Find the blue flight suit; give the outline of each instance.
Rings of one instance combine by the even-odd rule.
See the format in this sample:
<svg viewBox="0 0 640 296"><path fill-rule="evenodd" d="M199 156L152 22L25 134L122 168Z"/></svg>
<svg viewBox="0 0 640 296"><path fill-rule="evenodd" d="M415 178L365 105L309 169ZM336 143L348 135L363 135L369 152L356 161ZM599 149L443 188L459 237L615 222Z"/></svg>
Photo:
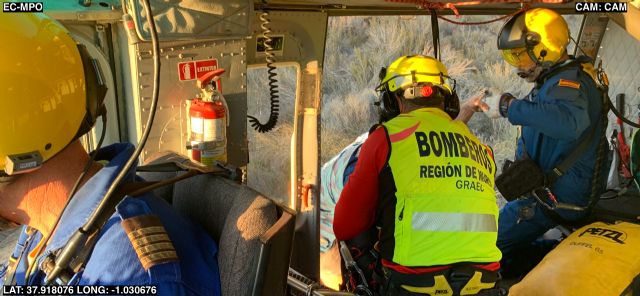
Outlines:
<svg viewBox="0 0 640 296"><path fill-rule="evenodd" d="M579 143L593 129L597 129L588 148L562 177L558 179L550 188L560 202L569 203L584 206L589 202L597 148L603 127L602 120L602 95L592 77L581 70L578 64L563 67L557 72L552 72L542 84L537 84L525 99L513 101L508 110L508 119L512 124L522 126L522 135L518 142L516 154L517 159L522 159L525 151L545 172L549 172L570 154ZM533 197L527 199L511 201L499 212L498 240L497 245L503 253L502 265L505 271L523 264L522 260L536 263L551 246L531 245L535 240L557 224L542 211L542 205L536 203ZM573 220L581 218L585 213L560 209L557 213L564 219ZM605 159L599 179L605 183L608 164ZM523 216L525 206L534 212ZM588 62L589 58L581 57L579 61L583 63Z"/></svg>
<svg viewBox="0 0 640 296"><path fill-rule="evenodd" d="M157 285L157 295L220 295L220 280L217 259L217 246L211 237L198 225L179 215L169 204L149 193L136 197L126 197L117 205L116 210L100 231L100 236L84 268L71 279L69 285ZM89 217L118 173L133 153L134 147L130 144L115 144L99 150L96 159L110 161L99 172L87 181L72 199L61 217L58 227L38 262L51 252L62 248L70 237ZM178 261L155 264L145 271L121 224L122 220L143 215L155 215L160 219L177 253ZM18 263L15 274L15 285L39 285L44 283L45 274L38 269L26 283L27 257L43 236L38 231L25 226L12 256ZM12 283L11 279L6 279L7 263L0 268L0 275L6 284ZM135 176L135 166L129 171L125 180L133 181Z"/></svg>

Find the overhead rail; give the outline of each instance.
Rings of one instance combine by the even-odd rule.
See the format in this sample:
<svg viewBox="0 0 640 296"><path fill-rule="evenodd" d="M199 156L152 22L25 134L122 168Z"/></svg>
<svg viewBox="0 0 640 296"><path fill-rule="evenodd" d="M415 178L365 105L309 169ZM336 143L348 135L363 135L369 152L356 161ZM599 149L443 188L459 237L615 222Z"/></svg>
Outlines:
<svg viewBox="0 0 640 296"><path fill-rule="evenodd" d="M438 15L438 18L450 23L458 25L482 25L491 23L503 20L511 17L519 13L525 9L526 8L522 8L512 13L501 16L490 20L484 21L475 22L471 21L458 21L450 19L441 15Z"/></svg>
<svg viewBox="0 0 640 296"><path fill-rule="evenodd" d="M288 1L270 1L269 5L259 2L254 2L254 10L283 11L308 11L325 12L330 16L382 15L428 15L430 9L437 9L439 15L507 15L519 10L526 6L533 8L544 7L553 9L562 14L576 14L574 3L569 3L564 0L541 0L524 2L516 1L494 0L470 1L455 3L450 3L434 1L408 0L380 0L381 5L361 5L339 4L300 4L300 2L286 3Z"/></svg>

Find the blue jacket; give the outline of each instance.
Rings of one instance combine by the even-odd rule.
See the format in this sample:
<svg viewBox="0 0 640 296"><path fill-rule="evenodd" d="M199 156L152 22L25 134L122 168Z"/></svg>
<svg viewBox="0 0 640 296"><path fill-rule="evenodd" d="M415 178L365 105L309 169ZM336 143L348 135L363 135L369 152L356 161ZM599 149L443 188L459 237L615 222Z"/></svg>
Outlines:
<svg viewBox="0 0 640 296"><path fill-rule="evenodd" d="M181 216L164 201L149 193L138 197L126 197L116 206L116 211L110 218L100 232L98 240L85 268L76 274L69 283L75 285L157 285L157 295L220 295L220 281L216 255L218 247L202 228ZM71 201L61 217L58 227L43 254L38 260L39 262L51 252L63 247L72 234L86 221L101 199L113 180L132 154L135 147L129 144L114 144L98 151L96 159L110 161L80 189ZM179 261L156 264L145 270L121 224L124 219L142 215L154 215L159 218L175 249ZM21 285L38 285L43 283L46 274L38 269L27 284L25 275L27 270L26 257L35 247L42 236L37 230L25 226L12 257L18 262L15 279L15 283ZM0 275L6 284L11 282L5 278L8 269L6 263L0 270ZM130 170L127 180L133 181L135 174L135 167Z"/></svg>
<svg viewBox="0 0 640 296"><path fill-rule="evenodd" d="M522 125L522 135L518 142L516 157L520 160L524 155L523 142L529 155L546 173L550 171L570 154L579 143L582 138L587 136L592 129L596 129L589 147L565 174L558 179L551 189L560 201L582 205L587 205L591 192L591 182L595 166L596 152L602 129L602 106L603 98L594 80L577 65L564 67L548 76L542 84L538 83L525 99L513 101L508 110L508 119L513 125ZM600 180L605 182L607 168L609 164L605 158L600 175ZM564 213L565 218L570 218L571 214Z"/></svg>

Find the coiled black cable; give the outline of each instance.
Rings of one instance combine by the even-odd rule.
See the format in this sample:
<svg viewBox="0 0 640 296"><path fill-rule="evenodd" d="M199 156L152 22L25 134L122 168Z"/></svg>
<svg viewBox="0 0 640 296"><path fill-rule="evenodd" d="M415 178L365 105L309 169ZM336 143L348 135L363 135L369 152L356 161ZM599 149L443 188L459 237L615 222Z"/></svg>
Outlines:
<svg viewBox="0 0 640 296"><path fill-rule="evenodd" d="M262 36L264 39L265 57L269 82L270 108L270 113L268 121L263 124L255 116L247 116L252 127L257 131L261 133L265 133L271 131L275 126L277 122L279 114L279 94L276 68L273 64L275 61L275 54L273 53L272 40L270 36L271 31L268 25L270 24L269 13L264 9L259 18L261 22ZM266 5L266 0L262 2Z"/></svg>

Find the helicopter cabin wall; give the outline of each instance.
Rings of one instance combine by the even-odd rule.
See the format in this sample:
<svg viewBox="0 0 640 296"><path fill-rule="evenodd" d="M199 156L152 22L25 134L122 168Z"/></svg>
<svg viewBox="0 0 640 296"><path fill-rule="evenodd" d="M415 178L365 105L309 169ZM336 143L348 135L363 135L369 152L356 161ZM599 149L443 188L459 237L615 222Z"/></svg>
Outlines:
<svg viewBox="0 0 640 296"><path fill-rule="evenodd" d="M628 23L628 15L640 15L640 9L630 5L628 14L591 14L585 15L579 39L580 47L575 51L579 54L584 54L592 58L596 67L601 63L603 69L607 74L609 82L609 92L610 100L625 117L633 122L640 123L640 85L637 76L640 71L640 35L637 22ZM611 144L618 152L613 154L612 167L607 177L607 189L616 191L621 190L628 185L623 181L631 177L631 172L621 164L621 158L626 164L629 160L630 154L628 149L631 145L631 140L634 130L627 124L621 124L613 112L609 112L606 136L610 140ZM617 136L613 137L616 130Z"/></svg>
<svg viewBox="0 0 640 296"><path fill-rule="evenodd" d="M230 114L227 114L230 123L226 130L228 163L238 166L246 165L248 158L248 149L246 143L246 117L247 113L246 98L246 43L244 39L216 39L185 41L165 41L160 44L161 66L159 100L154 123L147 143L141 156L143 160L157 151L172 150L186 155L187 131L187 100L195 98L200 92L195 79L204 73L221 68L226 70L221 79L221 90L228 104ZM131 57L135 62L134 76L137 80L138 89L134 88L136 112L137 116L138 136L145 127L146 120L149 115L152 94L153 76L152 78L153 62L150 43L140 43L135 45L135 55Z"/></svg>
<svg viewBox="0 0 640 296"><path fill-rule="evenodd" d="M185 3L178 5L161 1L151 1L160 42L160 52L161 64L159 98L154 121L149 138L141 155L142 161L159 151L171 150L187 155L188 118L187 101L196 98L201 92L196 83L197 79L207 73L220 68L225 70L220 79L221 91L227 103L229 112L225 114L229 122L226 132L226 140L227 162L238 167L244 166L248 161L248 153L246 127L247 104L246 99L246 60L247 38L250 34L249 28L253 4L245 0L230 0L199 6L192 3ZM145 128L146 121L149 115L153 88L153 58L147 19L140 1L128 1L125 9L135 26L129 34L132 96L127 99L126 105L134 107L133 130L130 134L130 139L137 139Z"/></svg>
<svg viewBox="0 0 640 296"><path fill-rule="evenodd" d="M606 28L596 60L596 65L601 60L610 82L609 96L615 105L618 94L624 94L625 111L625 117L634 122L640 122L640 80L637 79L640 72L640 40L634 37L616 22L609 21ZM616 122L616 116L610 111L609 118L610 126L606 136L611 136L611 129L616 128L619 132L620 129ZM625 136L629 144L631 127L625 124Z"/></svg>
<svg viewBox="0 0 640 296"><path fill-rule="evenodd" d="M579 38L579 48L575 50L579 54L584 54L590 57L595 61L596 68L600 62L609 79L609 95L612 103L617 104L619 95L624 95L624 116L634 122L640 122L640 83L636 77L640 71L640 26L637 19L633 20L633 16L640 16L640 8L629 4L627 13L595 14L587 14L584 19ZM607 137L611 136L613 128L620 131L616 115L610 112L608 119ZM631 128L625 124L625 138L629 142L631 134Z"/></svg>
<svg viewBox="0 0 640 296"><path fill-rule="evenodd" d="M196 85L195 77L215 68L223 68L227 71L222 77L222 90L229 105L231 124L226 130L227 138L227 157L230 164L244 166L248 160L246 134L246 41L250 33L250 21L253 5L249 0L228 0L206 4L191 2L178 3L158 0L150 0L157 26L161 50L160 92L156 117L147 143L140 158L142 162L156 151L169 150L185 153L187 116L185 100L195 98L200 92ZM66 25L77 40L86 45L90 53L97 58L109 86L106 101L108 111L107 132L104 146L119 141L127 141L136 144L141 134L148 116L153 83L152 78L153 67L149 27L140 1L134 0L121 1L117 0L89 1L87 6L76 0L44 0L45 13ZM101 121L98 126L84 142L87 147L94 149L100 134ZM192 76L180 77L180 63L194 67L188 70L197 72Z"/></svg>

